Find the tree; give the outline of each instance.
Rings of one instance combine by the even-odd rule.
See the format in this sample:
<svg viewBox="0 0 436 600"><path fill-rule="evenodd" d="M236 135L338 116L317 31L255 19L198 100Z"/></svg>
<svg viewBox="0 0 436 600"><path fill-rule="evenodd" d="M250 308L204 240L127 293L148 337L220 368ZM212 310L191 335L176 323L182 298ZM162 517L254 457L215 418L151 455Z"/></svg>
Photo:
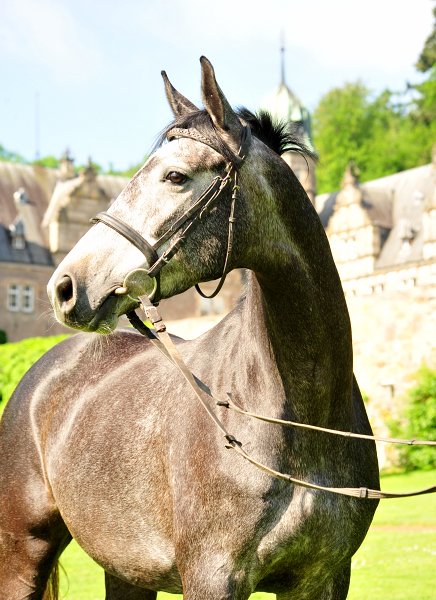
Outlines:
<svg viewBox="0 0 436 600"><path fill-rule="evenodd" d="M48 155L48 156L36 160L31 163L31 164L41 166L45 168L58 168L59 166L60 160L56 158L52 155Z"/></svg>
<svg viewBox="0 0 436 600"><path fill-rule="evenodd" d="M433 30L425 42L424 47L415 66L419 72L426 72L431 69L436 62L436 6L433 10L433 14L435 18L435 22L433 26Z"/></svg>
<svg viewBox="0 0 436 600"><path fill-rule="evenodd" d="M416 375L417 383L407 393L402 423L394 420L390 425L390 429L393 436L405 439L415 439L423 441L436 439L436 372L431 370L428 366L423 365ZM401 447L400 452L400 465L406 469L436 469L436 448L431 446L418 446L410 445Z"/></svg>
<svg viewBox="0 0 436 600"><path fill-rule="evenodd" d="M7 150L0 144L0 161L5 161L22 163L26 163L25 159L20 155L18 153L9 151Z"/></svg>
<svg viewBox="0 0 436 600"><path fill-rule="evenodd" d="M347 164L353 158L360 170L362 181L377 178L406 168L407 149L404 145L400 134L407 129L404 104L395 100L398 96L386 90L374 98L371 92L360 80L332 90L322 97L313 115L313 136L314 144L322 157L317 172L318 188L320 193L338 189Z"/></svg>

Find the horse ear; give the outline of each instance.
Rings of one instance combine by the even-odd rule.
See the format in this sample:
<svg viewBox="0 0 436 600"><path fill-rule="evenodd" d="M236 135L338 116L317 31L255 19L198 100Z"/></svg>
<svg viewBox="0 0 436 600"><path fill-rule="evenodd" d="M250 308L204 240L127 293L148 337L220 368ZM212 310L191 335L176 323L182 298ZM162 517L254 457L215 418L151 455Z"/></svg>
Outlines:
<svg viewBox="0 0 436 600"><path fill-rule="evenodd" d="M165 71L161 71L161 74L164 81L166 94L169 103L175 117L177 118L194 111L198 111L198 108L186 98L175 89L170 82Z"/></svg>
<svg viewBox="0 0 436 600"><path fill-rule="evenodd" d="M200 59L202 70L202 80L201 87L203 103L215 126L219 129L229 132L236 130L236 136L239 141L241 124L237 116L230 105L216 81L213 67L209 60L204 55Z"/></svg>

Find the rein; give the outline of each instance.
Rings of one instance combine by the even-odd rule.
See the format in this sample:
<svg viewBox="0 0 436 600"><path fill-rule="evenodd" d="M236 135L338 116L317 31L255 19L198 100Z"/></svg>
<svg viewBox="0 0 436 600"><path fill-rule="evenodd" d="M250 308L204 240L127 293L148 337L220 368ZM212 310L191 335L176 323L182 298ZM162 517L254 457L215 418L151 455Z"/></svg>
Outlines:
<svg viewBox="0 0 436 600"><path fill-rule="evenodd" d="M435 446L436 442L383 438L347 432L261 416L244 410L234 402L229 393L226 400L218 399L208 387L189 370L169 335L156 307L160 299L160 271L169 261L186 241L188 234L193 232L202 220L211 212L228 183L234 182L230 214L227 250L222 276L214 293L210 296L205 296L196 284L196 289L203 297L212 298L220 291L226 277L233 242L234 210L239 188L237 184L238 171L229 163L223 174L214 178L209 186L189 209L153 244L144 239L138 232L118 218L106 212L100 212L89 222L94 223L100 222L111 228L124 237L144 254L148 264L148 269L136 269L126 276L123 287L114 291L118 294L128 294L127 280L129 276L137 271L145 271L148 276L154 280L154 289L150 295L143 295L132 299L138 302L153 325L157 336L144 324L133 310L126 315L133 327L141 334L147 337L150 341L181 373L210 417L226 439L225 447L234 450L246 460L267 474L274 477L302 487L358 498L380 499L401 498L422 495L436 492L436 486L408 493L390 493L364 487L354 488L327 487L296 479L287 474L278 472L255 460L246 453L241 444L226 428L205 399L204 395L214 400L217 405L233 410L241 414L267 422L289 427L308 429L346 437L402 444ZM221 154L220 150L210 140L193 130L173 128L167 135L169 141L174 138L187 137L209 146ZM247 126L243 126L241 144L237 155L241 166L246 157L251 139L251 129ZM194 217L184 228L159 258L157 250L177 232L190 218Z"/></svg>
<svg viewBox="0 0 436 600"><path fill-rule="evenodd" d="M268 422L293 427L300 427L348 437L405 444L424 445L436 445L436 442L422 442L413 440L387 439L341 431L265 417L244 411L233 402L228 393L228 400L221 400L199 379L190 371L184 362L166 330L166 327L156 308L151 303L147 295L139 298L142 309L154 326L157 336L144 324L134 311L127 314L130 322L139 333L147 337L150 341L182 374L194 392L209 416L220 430L226 440L225 448L234 450L245 459L258 468L269 475L274 477L302 487L324 491L352 497L374 499L386 499L412 497L436 492L436 486L408 493L390 493L364 487L354 488L326 487L294 478L287 474L278 472L255 460L246 453L241 444L225 427L203 396L205 394L215 401L217 405L233 409L240 413Z"/></svg>

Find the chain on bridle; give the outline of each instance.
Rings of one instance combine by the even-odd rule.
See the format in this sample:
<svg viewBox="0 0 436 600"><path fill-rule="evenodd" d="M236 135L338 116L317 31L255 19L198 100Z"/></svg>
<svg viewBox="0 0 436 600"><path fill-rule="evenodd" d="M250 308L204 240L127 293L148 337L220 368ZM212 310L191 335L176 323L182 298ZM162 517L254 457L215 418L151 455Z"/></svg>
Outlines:
<svg viewBox="0 0 436 600"><path fill-rule="evenodd" d="M200 380L187 367L167 332L163 321L156 308L160 298L160 271L176 253L185 242L187 238L216 205L224 189L233 182L232 200L229 221L229 230L227 250L223 272L217 288L211 296L205 296L196 284L196 288L202 296L212 298L219 292L227 275L228 263L232 248L233 235L234 211L238 190L236 168L229 162L223 174L215 177L209 186L197 200L153 245L146 241L138 232L118 218L105 212L99 213L95 218L91 219L91 223L103 223L123 236L143 253L149 265L148 269L138 269L131 272L144 271L154 280L154 287L151 294L132 299L140 303L141 307L154 326L155 334L150 330L133 311L127 314L131 324L155 346L182 374L206 411L226 440L225 447L234 450L246 460L264 472L276 478L302 487L359 498L380 499L408 497L436 492L436 486L410 493L390 493L363 487L357 488L347 488L327 487L299 480L274 470L250 457L242 447L241 443L229 432L204 398L206 396L220 406L259 420L288 427L313 430L344 437L403 444L436 446L436 441L403 440L359 434L266 417L246 411L228 396L225 400L220 399ZM208 145L221 154L221 152L210 140L193 130L172 128L167 135L168 140L176 138L187 137ZM251 137L251 129L244 125L238 157L240 167L247 155ZM163 254L159 257L156 251L177 232L186 222L187 224ZM125 277L124 286L118 293L128 295L127 282L129 274Z"/></svg>

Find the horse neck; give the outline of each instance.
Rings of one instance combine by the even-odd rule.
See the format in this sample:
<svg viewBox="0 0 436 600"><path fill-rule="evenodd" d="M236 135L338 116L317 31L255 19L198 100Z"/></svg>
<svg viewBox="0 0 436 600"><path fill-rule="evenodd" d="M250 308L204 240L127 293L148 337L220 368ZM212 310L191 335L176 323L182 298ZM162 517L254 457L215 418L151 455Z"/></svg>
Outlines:
<svg viewBox="0 0 436 600"><path fill-rule="evenodd" d="M250 322L250 336L258 351L272 360L281 380L288 406L292 414L300 419L319 424L348 423L350 418L350 406L352 390L352 350L350 321L340 281L323 228L316 213L298 182L291 186L292 198L286 199L283 211L274 222L273 232L269 232L265 222L256 244L253 272L244 307L245 318ZM278 232L279 223L283 230Z"/></svg>

